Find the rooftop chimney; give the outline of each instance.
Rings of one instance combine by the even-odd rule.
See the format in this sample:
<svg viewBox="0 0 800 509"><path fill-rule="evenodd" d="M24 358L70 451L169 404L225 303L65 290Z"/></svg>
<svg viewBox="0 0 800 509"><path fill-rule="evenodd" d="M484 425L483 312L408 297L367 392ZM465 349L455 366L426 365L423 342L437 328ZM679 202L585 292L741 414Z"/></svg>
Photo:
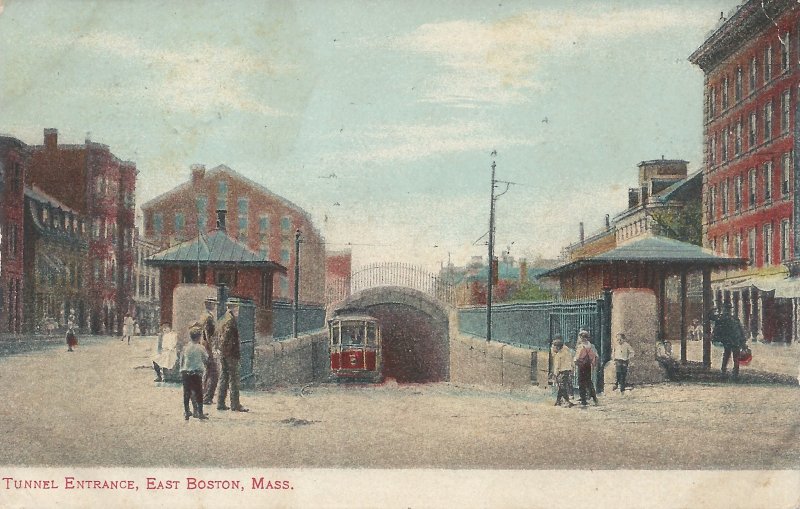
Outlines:
<svg viewBox="0 0 800 509"><path fill-rule="evenodd" d="M204 178L205 170L205 165L201 164L192 164L190 168L191 168L191 182L194 184L198 182Z"/></svg>
<svg viewBox="0 0 800 509"><path fill-rule="evenodd" d="M611 228L610 220L610 216L611 215L607 214L605 216L605 224L606 230L610 230Z"/></svg>
<svg viewBox="0 0 800 509"><path fill-rule="evenodd" d="M223 209L216 210L217 216L217 229L222 231L226 231L226 222L225 217L226 219L227 210Z"/></svg>
<svg viewBox="0 0 800 509"><path fill-rule="evenodd" d="M44 144L46 149L55 149L57 146L57 142L58 130L54 128L44 128Z"/></svg>
<svg viewBox="0 0 800 509"><path fill-rule="evenodd" d="M579 226L579 238L580 244L584 244L585 238L584 223L580 221Z"/></svg>

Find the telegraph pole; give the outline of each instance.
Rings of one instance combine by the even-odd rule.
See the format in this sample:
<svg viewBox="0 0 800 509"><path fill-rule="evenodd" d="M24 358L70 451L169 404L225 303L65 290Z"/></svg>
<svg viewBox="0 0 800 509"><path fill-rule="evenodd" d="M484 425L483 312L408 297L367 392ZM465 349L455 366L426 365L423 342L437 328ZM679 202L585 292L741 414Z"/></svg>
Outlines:
<svg viewBox="0 0 800 509"><path fill-rule="evenodd" d="M493 253L494 247L495 217L495 188L496 182L495 178L496 164L493 160L491 167L491 189L490 212L489 226L488 249L488 269L487 292L487 330L486 337L487 343L491 341L492 329L492 303L494 275L494 257ZM493 151L491 155L496 156L496 151Z"/></svg>
<svg viewBox="0 0 800 509"><path fill-rule="evenodd" d="M294 291L293 310L292 329L293 337L297 339L298 335L299 291L300 265L300 252L301 234L300 229L297 229L295 233L295 256L294 279Z"/></svg>

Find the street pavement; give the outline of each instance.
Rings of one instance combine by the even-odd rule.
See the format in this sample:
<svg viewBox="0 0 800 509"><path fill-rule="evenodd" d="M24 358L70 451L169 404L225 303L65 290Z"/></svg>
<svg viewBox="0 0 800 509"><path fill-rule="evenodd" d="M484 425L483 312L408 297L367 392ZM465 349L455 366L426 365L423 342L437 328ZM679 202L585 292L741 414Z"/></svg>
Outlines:
<svg viewBox="0 0 800 509"><path fill-rule="evenodd" d="M178 384L156 383L150 361L156 339L136 337L130 346L114 338L90 338L70 354L62 346L0 358L0 377L7 395L0 404L1 464L21 466L246 467L454 468L555 469L796 469L800 464L799 388L787 386L719 384L663 384L637 387L623 395L613 392L600 396L600 406L582 409L554 407L550 391L534 387L513 391L496 387L459 386L451 383L399 385L391 381L381 385L318 385L280 388L264 392L243 391L242 403L252 411L242 414L208 408L209 421L183 420L182 391Z"/></svg>

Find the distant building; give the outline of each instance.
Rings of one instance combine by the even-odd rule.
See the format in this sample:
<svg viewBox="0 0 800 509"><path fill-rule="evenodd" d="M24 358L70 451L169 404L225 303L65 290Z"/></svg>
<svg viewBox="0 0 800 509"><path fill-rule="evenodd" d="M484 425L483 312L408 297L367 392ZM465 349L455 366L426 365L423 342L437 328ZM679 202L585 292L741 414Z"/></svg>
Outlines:
<svg viewBox="0 0 800 509"><path fill-rule="evenodd" d="M88 322L92 332L117 333L121 331L122 319L132 306L134 247L134 222L135 190L137 171L134 163L118 159L106 145L86 140L84 144L58 144L58 130L45 128L43 145L31 146L27 182L74 213L85 220L88 242L88 275L86 283L88 287Z"/></svg>
<svg viewBox="0 0 800 509"><path fill-rule="evenodd" d="M798 256L795 218L798 210L798 192L794 181L798 86L800 82L800 11L796 1L778 0L769 2L747 0L725 17L689 59L704 71L704 120L703 221L704 245L720 255L746 258L750 264L744 269L714 273L712 286L718 306L728 301L754 339L788 342L800 338L800 295L783 281L788 272L784 264L791 264Z"/></svg>
<svg viewBox="0 0 800 509"><path fill-rule="evenodd" d="M26 166L27 146L15 138L0 135L0 332L18 333L22 331L23 317L22 297L24 289L24 271L23 262L24 240L24 187Z"/></svg>
<svg viewBox="0 0 800 509"><path fill-rule="evenodd" d="M326 304L339 302L350 296L351 292L352 262L352 255L350 250L345 251L329 252L326 257L326 264L325 279L326 283L325 294L325 300Z"/></svg>
<svg viewBox="0 0 800 509"><path fill-rule="evenodd" d="M87 274L89 243L85 221L77 212L45 193L35 186L25 189L25 248L24 252L25 282L24 287L25 329L29 331L45 331L64 327L71 312L74 312L79 327L86 328L89 324L88 320L90 288L87 284Z"/></svg>
<svg viewBox="0 0 800 509"><path fill-rule="evenodd" d="M146 264L146 259L157 253L160 249L158 245L141 238L137 227L134 240L136 256L134 267L134 282L135 286L133 298L135 308L134 315L142 334L153 334L157 332L160 324L160 287L159 270Z"/></svg>
<svg viewBox="0 0 800 509"><path fill-rule="evenodd" d="M322 238L306 212L291 202L275 194L263 186L222 165L207 171L203 165L192 165L190 180L142 205L144 217L144 238L164 248L196 237L199 232L211 232L216 226L216 210L227 210L227 233L265 260L273 260L289 270L277 276L275 299L286 302L293 301L295 254L295 231L301 231L299 300L306 304L322 304L325 300L325 251Z"/></svg>
<svg viewBox="0 0 800 509"><path fill-rule="evenodd" d="M556 265L556 261L550 260L538 259L531 263L524 259L517 260L505 251L496 261L496 281L493 288L493 301L500 302L512 300L526 284L534 284L541 287L546 293L557 289L557 285L553 285L551 281L538 282L537 278L539 274ZM440 270L439 279L455 287L456 304L460 306L471 305L485 305L487 301L488 266L484 258L480 256L473 256L470 262L465 267L457 267L450 264Z"/></svg>

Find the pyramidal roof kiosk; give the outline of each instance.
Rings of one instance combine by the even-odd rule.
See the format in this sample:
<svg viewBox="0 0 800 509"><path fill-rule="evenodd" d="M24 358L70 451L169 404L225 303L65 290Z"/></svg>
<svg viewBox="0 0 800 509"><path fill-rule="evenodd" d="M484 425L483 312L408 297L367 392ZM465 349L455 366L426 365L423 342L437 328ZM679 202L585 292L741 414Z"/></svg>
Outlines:
<svg viewBox="0 0 800 509"><path fill-rule="evenodd" d="M703 365L710 368L711 342L710 323L706 318L714 307L711 289L711 271L736 268L746 265L746 259L718 256L699 246L656 235L648 235L633 239L601 253L574 260L543 273L540 277L559 278L563 296L570 298L580 295L599 294L602 290L626 288L648 288L655 292L658 312L658 337L663 338L665 333L666 309L665 280L671 276L680 276L681 342L681 362L686 364L687 310L687 275L698 271L702 275L703 315Z"/></svg>

